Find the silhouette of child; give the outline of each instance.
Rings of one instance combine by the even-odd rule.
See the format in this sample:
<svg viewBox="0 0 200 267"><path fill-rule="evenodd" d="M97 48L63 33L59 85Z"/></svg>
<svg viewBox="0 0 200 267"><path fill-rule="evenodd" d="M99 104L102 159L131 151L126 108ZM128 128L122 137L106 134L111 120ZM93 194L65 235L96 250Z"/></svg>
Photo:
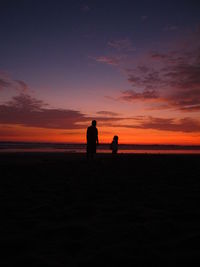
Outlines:
<svg viewBox="0 0 200 267"><path fill-rule="evenodd" d="M117 154L118 148L118 136L114 136L113 139L112 143L111 143L110 147L112 151L112 154Z"/></svg>

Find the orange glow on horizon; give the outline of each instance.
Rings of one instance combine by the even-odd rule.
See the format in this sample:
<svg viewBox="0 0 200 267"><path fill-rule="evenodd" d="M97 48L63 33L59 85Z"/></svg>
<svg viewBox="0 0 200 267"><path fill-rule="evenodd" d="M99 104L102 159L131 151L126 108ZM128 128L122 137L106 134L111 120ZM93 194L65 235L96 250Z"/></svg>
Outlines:
<svg viewBox="0 0 200 267"><path fill-rule="evenodd" d="M175 132L165 131L160 131L148 129L149 130L141 129L130 129L119 127L120 128L110 127L98 127L99 135L99 139L100 143L110 143L114 135L119 135L119 144L166 144L189 145L200 145L200 137L198 134L190 133ZM86 143L86 129L68 130L58 129L54 129L38 128L8 125L4 126L0 125L0 141L41 142L73 143Z"/></svg>

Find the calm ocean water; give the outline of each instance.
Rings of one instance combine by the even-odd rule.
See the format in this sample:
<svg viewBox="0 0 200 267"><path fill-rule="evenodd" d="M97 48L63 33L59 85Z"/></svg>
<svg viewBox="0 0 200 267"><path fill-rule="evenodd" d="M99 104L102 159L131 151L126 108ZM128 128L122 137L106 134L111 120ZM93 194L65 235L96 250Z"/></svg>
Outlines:
<svg viewBox="0 0 200 267"><path fill-rule="evenodd" d="M0 153L4 153L27 152L49 152L53 153L57 152L70 153L86 153L86 144L82 144L48 143L25 143L19 142L21 143L9 142L0 142ZM132 145L120 144L119 147L118 153L131 153L136 154L134 153L141 154L145 153L154 154L200 154L200 146L187 146L165 145ZM111 150L109 148L109 144L102 144L97 147L97 153L111 153Z"/></svg>

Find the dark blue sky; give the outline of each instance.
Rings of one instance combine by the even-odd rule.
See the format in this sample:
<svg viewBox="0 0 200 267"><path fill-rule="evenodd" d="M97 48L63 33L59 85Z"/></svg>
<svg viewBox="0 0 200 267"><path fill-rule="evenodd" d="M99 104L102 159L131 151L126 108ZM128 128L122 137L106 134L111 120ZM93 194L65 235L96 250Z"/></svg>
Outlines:
<svg viewBox="0 0 200 267"><path fill-rule="evenodd" d="M18 0L20 1L1 0L0 9L0 25L1 41L0 46L1 68L27 67L27 60L31 61L34 68L43 65L45 59L46 64L65 65L66 56L69 64L78 64L89 55L93 56L106 52L108 48L105 44L111 39L119 39L130 38L137 47L150 46L152 42L165 38L174 33L163 31L164 28L171 27L178 27L181 32L187 27L192 28L200 22L200 6L199 1L113 1L56 1ZM20 66L17 64L20 60Z"/></svg>

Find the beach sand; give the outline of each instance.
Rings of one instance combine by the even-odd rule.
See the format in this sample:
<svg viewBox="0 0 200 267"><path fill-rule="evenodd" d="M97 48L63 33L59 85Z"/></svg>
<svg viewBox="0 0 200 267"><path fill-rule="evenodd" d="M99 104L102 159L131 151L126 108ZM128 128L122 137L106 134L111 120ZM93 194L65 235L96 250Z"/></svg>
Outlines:
<svg viewBox="0 0 200 267"><path fill-rule="evenodd" d="M114 156L106 154L98 154L94 161L87 162L85 154L45 153L9 153L0 155L1 223L1 253L0 266L84 266L134 266L134 264L148 266L177 266L178 262L183 262L190 266L200 258L200 207L200 155L152 155L148 154L138 155L121 154Z"/></svg>

